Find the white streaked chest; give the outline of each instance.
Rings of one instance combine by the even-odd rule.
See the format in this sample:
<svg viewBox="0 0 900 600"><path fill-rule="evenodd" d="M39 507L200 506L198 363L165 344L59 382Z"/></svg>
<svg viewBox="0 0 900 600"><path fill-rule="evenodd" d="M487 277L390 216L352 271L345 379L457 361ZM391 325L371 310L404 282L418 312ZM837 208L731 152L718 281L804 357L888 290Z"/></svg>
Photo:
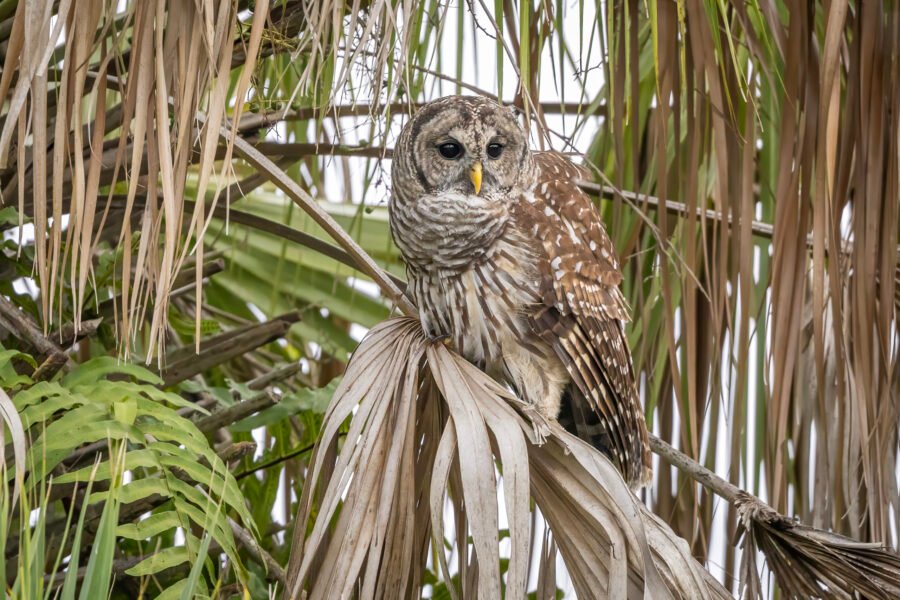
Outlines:
<svg viewBox="0 0 900 600"><path fill-rule="evenodd" d="M393 236L408 265L417 269L442 269L457 271L474 262L484 258L502 234L509 220L506 196L500 198L450 192L440 194L424 195L411 202L392 202L390 217Z"/></svg>
<svg viewBox="0 0 900 600"><path fill-rule="evenodd" d="M533 338L526 315L539 301L540 281L535 259L527 248L501 237L491 250L488 259L481 261L462 271L435 269L420 271L413 280L413 290L426 331L432 336L449 336L456 350L471 362L488 371L500 370L503 357L521 348L522 344Z"/></svg>

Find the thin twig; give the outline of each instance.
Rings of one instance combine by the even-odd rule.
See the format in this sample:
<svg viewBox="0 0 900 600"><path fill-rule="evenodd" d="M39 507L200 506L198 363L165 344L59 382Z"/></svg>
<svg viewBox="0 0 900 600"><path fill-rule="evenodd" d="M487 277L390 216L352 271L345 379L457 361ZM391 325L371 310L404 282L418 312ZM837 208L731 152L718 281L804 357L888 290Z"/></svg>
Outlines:
<svg viewBox="0 0 900 600"><path fill-rule="evenodd" d="M216 412L197 421L196 425L201 432L209 433L227 425L237 422L255 413L270 407L277 403L276 397L272 391L266 390L252 396L244 401L238 402L228 407Z"/></svg>
<svg viewBox="0 0 900 600"><path fill-rule="evenodd" d="M319 143L291 143L269 142L257 142L253 146L262 153L268 156L290 157L292 158L323 155L346 156L352 156L381 159L386 158L391 158L393 154L393 149L380 146L369 146Z"/></svg>
<svg viewBox="0 0 900 600"><path fill-rule="evenodd" d="M579 187L589 194L597 196L610 198L621 197L637 207L644 203L657 209L664 208L668 213L681 217L685 217L691 214L692 210L684 203L626 190L622 190L609 186L587 181L577 181ZM719 211L711 209L707 209L697 206L693 211L697 216L734 226L736 220L733 215L725 215ZM753 220L750 224L751 230L754 235L772 240L774 233L774 224ZM852 252L852 244L846 240L841 240L841 252L846 253ZM807 234L807 245L811 247L813 243L813 235ZM900 246L897 246L897 253L900 254Z"/></svg>
<svg viewBox="0 0 900 600"><path fill-rule="evenodd" d="M278 465L291 459L311 451L315 448L315 443L298 447L278 457L266 462L255 464L246 470L239 473L235 474L235 479L240 480L259 471L268 469ZM346 432L339 432L336 436L341 437L346 436Z"/></svg>
<svg viewBox="0 0 900 600"><path fill-rule="evenodd" d="M413 113L425 104L421 102L378 104L379 105L362 103L350 105L336 105L323 109L315 107L285 108L276 108L243 115L238 127L240 132L250 132L263 127L270 127L281 121L298 121L325 118L343 118L381 116L404 116ZM590 110L587 104L572 102L539 102L541 112L545 114L574 114L600 117L607 115L606 105L600 105ZM512 100L503 103L510 105Z"/></svg>
<svg viewBox="0 0 900 600"><path fill-rule="evenodd" d="M301 370L301 365L298 361L280 366L257 377L247 382L247 387L252 390L257 391L264 389L275 382L284 380L290 377L297 375Z"/></svg>
<svg viewBox="0 0 900 600"><path fill-rule="evenodd" d="M11 301L4 296L0 294L0 326L10 331L36 353L36 358L42 362L31 376L35 380L48 380L69 362L67 354L49 340L32 321L29 316Z"/></svg>
<svg viewBox="0 0 900 600"><path fill-rule="evenodd" d="M265 567L270 578L276 580L285 586L286 582L285 570L269 553L260 546L252 535L228 516L228 521L236 539L253 557Z"/></svg>
<svg viewBox="0 0 900 600"><path fill-rule="evenodd" d="M664 460L689 476L695 481L724 499L732 505L748 494L742 490L653 434L650 434L650 446L652 451L657 454ZM763 500L757 499L761 504Z"/></svg>
<svg viewBox="0 0 900 600"><path fill-rule="evenodd" d="M254 167L266 174L268 178L299 206L339 244L352 257L362 271L368 275L380 286L387 297L391 298L404 314L415 317L418 313L415 307L402 291L384 272L377 264L339 224L315 202L313 198L292 180L267 157L242 138L233 136L229 127L223 125L220 129L220 136L228 142L232 143L237 153Z"/></svg>

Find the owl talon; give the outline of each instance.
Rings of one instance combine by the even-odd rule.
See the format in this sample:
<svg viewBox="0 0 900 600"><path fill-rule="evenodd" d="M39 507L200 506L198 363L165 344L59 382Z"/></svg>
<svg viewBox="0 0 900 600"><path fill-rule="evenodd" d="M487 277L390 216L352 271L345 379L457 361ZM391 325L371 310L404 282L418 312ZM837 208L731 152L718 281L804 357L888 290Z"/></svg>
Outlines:
<svg viewBox="0 0 900 600"><path fill-rule="evenodd" d="M432 336L428 338L428 341L433 344L441 343L446 347L450 348L452 343L452 337L448 334L441 334L443 335Z"/></svg>
<svg viewBox="0 0 900 600"><path fill-rule="evenodd" d="M535 444L538 445L543 445L551 432L549 421L533 406L525 406L523 409L524 414L531 421Z"/></svg>

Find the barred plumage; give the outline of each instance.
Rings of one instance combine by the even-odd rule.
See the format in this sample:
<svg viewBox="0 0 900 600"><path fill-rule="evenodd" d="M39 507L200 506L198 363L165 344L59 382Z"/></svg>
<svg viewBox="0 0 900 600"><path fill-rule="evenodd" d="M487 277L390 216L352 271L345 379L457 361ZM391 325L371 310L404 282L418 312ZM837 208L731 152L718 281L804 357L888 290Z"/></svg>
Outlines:
<svg viewBox="0 0 900 600"><path fill-rule="evenodd" d="M412 298L418 306L424 327L432 337L448 336L459 352L493 377L512 386L522 398L547 418L559 418L562 424L606 453L634 487L647 481L650 471L649 442L624 329L629 310L618 286L622 278L614 250L597 211L574 181L589 175L559 153L532 153L514 112L482 97L447 97L424 106L404 127L396 148L392 174L391 227L396 242L406 260Z"/></svg>

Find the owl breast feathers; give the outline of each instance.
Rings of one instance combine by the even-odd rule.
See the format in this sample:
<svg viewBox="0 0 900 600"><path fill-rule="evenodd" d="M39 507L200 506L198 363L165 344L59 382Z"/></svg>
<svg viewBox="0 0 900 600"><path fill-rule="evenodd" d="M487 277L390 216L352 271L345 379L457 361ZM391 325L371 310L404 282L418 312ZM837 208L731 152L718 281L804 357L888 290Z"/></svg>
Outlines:
<svg viewBox="0 0 900 600"><path fill-rule="evenodd" d="M525 402L607 454L633 488L650 479L650 455L647 429L636 388L634 372L624 329L629 310L618 286L622 278L615 252L595 207L575 182L590 175L560 154L549 152L532 153L516 114L509 108L479 97L446 97L426 105L406 124L397 143L392 169L391 230L408 266L409 293L418 307L424 328L433 337L449 337L460 354L496 379L511 386Z"/></svg>

